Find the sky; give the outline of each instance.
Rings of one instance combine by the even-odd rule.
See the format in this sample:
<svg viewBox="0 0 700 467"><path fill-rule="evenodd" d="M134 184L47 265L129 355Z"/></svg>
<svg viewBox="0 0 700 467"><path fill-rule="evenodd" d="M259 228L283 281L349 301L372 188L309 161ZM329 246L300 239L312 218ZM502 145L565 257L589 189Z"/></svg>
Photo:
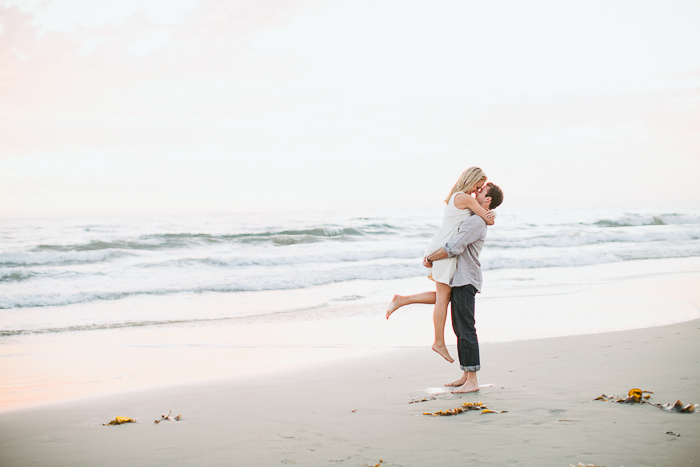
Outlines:
<svg viewBox="0 0 700 467"><path fill-rule="evenodd" d="M700 27L700 1L633 1L311 0L122 0L113 3L84 0L0 1L0 218L221 213L251 211L421 208L438 207L463 169L479 165L505 192L504 204L568 206L601 204L700 203Z"/></svg>

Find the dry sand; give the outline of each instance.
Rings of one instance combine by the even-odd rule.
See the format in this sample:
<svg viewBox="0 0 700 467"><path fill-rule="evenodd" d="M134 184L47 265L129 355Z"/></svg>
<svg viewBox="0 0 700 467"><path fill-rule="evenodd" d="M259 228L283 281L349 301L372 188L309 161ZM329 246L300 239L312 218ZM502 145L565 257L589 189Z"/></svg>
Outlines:
<svg viewBox="0 0 700 467"><path fill-rule="evenodd" d="M652 402L700 403L700 320L647 329L482 345L481 384L494 384L477 394L457 395L441 392L439 386L459 376L458 366L446 364L428 349L384 349L371 356L348 358L273 374L89 398L0 413L0 465L4 467L33 465L72 466L121 465L266 466L283 464L364 466L384 461L383 466L522 465L567 466L578 462L609 466L683 466L699 464L700 414L668 413L649 405L626 405L592 400L601 394L624 394L633 387L654 391ZM478 400L504 414L463 413L453 417L427 417L420 413L450 408ZM116 416L138 417L138 423L119 426L101 426ZM154 420L172 409L183 421L154 424ZM435 393L435 401L408 404Z"/></svg>

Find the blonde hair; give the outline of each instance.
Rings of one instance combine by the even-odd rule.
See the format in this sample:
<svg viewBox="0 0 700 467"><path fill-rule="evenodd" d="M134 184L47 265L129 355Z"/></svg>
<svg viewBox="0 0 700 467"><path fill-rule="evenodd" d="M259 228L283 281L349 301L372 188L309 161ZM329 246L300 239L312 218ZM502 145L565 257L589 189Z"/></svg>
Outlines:
<svg viewBox="0 0 700 467"><path fill-rule="evenodd" d="M471 167L462 173L458 180L452 188L444 203L448 203L453 194L457 192L462 192L467 193L479 182L488 180L486 175L479 167Z"/></svg>

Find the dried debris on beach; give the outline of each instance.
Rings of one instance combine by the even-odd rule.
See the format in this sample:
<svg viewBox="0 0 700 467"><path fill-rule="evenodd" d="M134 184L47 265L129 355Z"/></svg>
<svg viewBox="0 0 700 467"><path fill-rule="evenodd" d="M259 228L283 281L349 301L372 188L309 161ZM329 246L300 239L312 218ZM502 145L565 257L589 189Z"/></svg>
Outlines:
<svg viewBox="0 0 700 467"><path fill-rule="evenodd" d="M116 418L108 423L103 423L103 426L114 425L119 425L127 423L136 423L137 419L133 419L128 417L121 417L117 416Z"/></svg>
<svg viewBox="0 0 700 467"><path fill-rule="evenodd" d="M466 402L460 407L451 409L447 409L439 411L432 413L428 412L424 412L423 415L427 415L435 417L440 416L450 416L469 411L480 410L482 414L489 413L505 413L508 411L495 411L490 409L481 402Z"/></svg>
<svg viewBox="0 0 700 467"><path fill-rule="evenodd" d="M600 400L619 403L636 404L648 404L666 411L681 413L694 413L696 409L697 404L692 404L684 405L679 399L673 404L658 404L650 402L652 391L644 391L638 388L633 388L628 391L627 397L617 396L608 396L603 394L593 400Z"/></svg>
<svg viewBox="0 0 700 467"><path fill-rule="evenodd" d="M649 404L662 409L666 411L682 413L694 413L698 404L689 404L684 406L680 400L678 400L673 404L656 404L648 402Z"/></svg>
<svg viewBox="0 0 700 467"><path fill-rule="evenodd" d="M172 421L180 421L181 419L181 415L178 415L174 417L171 417L172 411L171 409L169 413L166 417L166 415L162 415L160 420L155 420L155 424L157 424L165 420Z"/></svg>
<svg viewBox="0 0 700 467"><path fill-rule="evenodd" d="M597 400L610 401L620 403L630 403L628 404L641 403L649 399L653 393L652 391L645 391L638 388L633 388L628 391L627 397L615 396L608 396L604 394L593 400Z"/></svg>
<svg viewBox="0 0 700 467"><path fill-rule="evenodd" d="M436 400L436 397L432 396L430 398L416 399L410 401L409 404L418 403L429 401Z"/></svg>

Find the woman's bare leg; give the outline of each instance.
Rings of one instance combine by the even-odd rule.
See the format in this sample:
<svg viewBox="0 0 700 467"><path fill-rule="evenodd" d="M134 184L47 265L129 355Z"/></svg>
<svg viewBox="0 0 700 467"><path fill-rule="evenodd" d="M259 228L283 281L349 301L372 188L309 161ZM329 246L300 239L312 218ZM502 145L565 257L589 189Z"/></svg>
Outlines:
<svg viewBox="0 0 700 467"><path fill-rule="evenodd" d="M386 318L388 319L392 313L402 306L419 303L422 304L436 304L436 292L423 292L415 295L405 296L395 295L386 312Z"/></svg>
<svg viewBox="0 0 700 467"><path fill-rule="evenodd" d="M451 363L454 361L447 350L444 339L444 330L446 322L447 308L450 301L451 289L448 285L438 282L436 282L436 298L433 316L435 339L432 349L439 354L449 362Z"/></svg>

